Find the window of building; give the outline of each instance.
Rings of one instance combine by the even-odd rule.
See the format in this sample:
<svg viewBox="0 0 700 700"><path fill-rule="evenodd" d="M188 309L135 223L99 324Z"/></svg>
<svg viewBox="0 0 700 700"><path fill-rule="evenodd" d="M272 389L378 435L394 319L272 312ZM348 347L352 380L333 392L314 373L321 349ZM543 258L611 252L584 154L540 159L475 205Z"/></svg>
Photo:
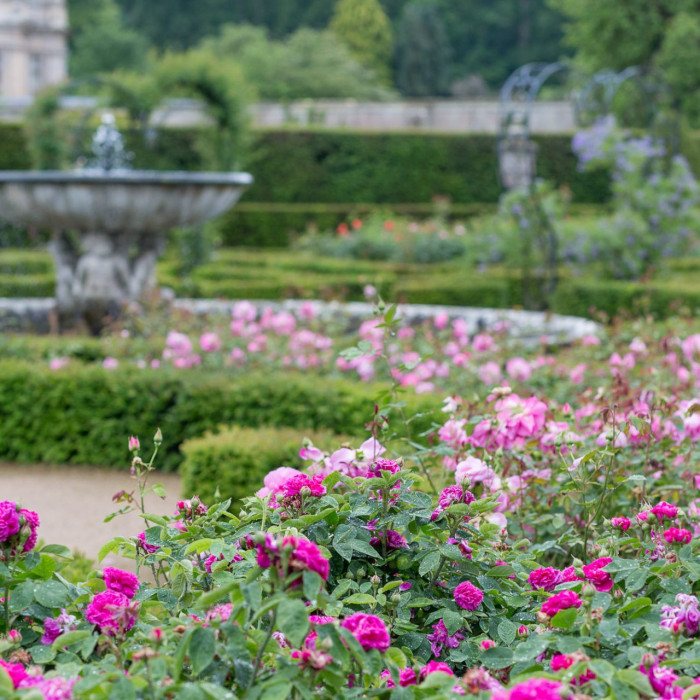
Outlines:
<svg viewBox="0 0 700 700"><path fill-rule="evenodd" d="M39 54L30 54L29 59L29 83L30 93L33 94L37 93L43 85L43 65L42 56Z"/></svg>

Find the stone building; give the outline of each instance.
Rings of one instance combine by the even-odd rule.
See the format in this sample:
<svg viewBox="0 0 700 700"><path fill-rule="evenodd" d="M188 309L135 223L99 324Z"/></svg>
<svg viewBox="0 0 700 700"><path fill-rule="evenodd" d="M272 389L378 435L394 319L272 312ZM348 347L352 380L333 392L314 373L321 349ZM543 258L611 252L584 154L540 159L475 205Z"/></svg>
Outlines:
<svg viewBox="0 0 700 700"><path fill-rule="evenodd" d="M67 12L65 0L0 0L0 97L13 100L30 98L45 86L62 82L67 76L67 39L68 29Z"/></svg>

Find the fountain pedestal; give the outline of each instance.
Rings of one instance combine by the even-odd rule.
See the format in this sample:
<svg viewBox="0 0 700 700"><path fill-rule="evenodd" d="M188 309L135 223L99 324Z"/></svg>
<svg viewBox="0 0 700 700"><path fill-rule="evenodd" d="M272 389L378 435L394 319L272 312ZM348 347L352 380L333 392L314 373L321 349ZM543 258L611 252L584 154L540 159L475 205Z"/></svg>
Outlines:
<svg viewBox="0 0 700 700"><path fill-rule="evenodd" d="M0 218L22 226L49 229L54 232L50 247L56 267L56 297L59 314L62 318L83 317L94 333L98 331L105 316L115 314L127 302L137 300L154 282L155 264L163 248L167 232L172 228L198 225L223 213L233 206L253 179L248 173L202 173L87 169L78 171L0 171Z"/></svg>

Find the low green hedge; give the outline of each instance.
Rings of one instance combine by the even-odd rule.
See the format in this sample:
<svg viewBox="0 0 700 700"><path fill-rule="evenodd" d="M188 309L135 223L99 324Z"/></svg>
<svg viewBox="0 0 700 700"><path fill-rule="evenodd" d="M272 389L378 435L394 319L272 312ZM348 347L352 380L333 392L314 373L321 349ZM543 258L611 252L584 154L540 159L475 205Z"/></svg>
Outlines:
<svg viewBox="0 0 700 700"><path fill-rule="evenodd" d="M0 361L0 459L29 463L41 462L84 464L128 468L127 438L130 434L139 435L145 445L157 426L162 429L164 441L157 467L167 471L177 470L182 459L178 446L185 440L203 435L223 424L284 426L299 429L323 429L340 434L363 435L365 424L371 417L378 388L345 380L312 381L308 376L287 374L250 374L236 377L196 371L119 369L110 371L97 367L70 367L53 372L32 362ZM410 412L427 412L439 404L439 397L410 397ZM429 428L430 418L427 414L416 430Z"/></svg>
<svg viewBox="0 0 700 700"><path fill-rule="evenodd" d="M216 227L225 246L254 246L270 248L287 248L292 241L312 227L321 232L334 231L339 224L357 216L363 217L377 210L388 211L403 216L425 218L434 214L434 205L424 203L393 203L380 205L368 203L295 204L291 203L257 202L244 201L238 204L217 220ZM454 204L450 210L450 216L455 219L462 219L494 213L496 208L495 203Z"/></svg>
<svg viewBox="0 0 700 700"><path fill-rule="evenodd" d="M17 274L24 275L49 275L53 277L54 266L50 255L47 251L43 250L5 249L0 249L0 275L7 275Z"/></svg>
<svg viewBox="0 0 700 700"><path fill-rule="evenodd" d="M609 317L621 314L631 314L648 313L661 320L680 311L692 313L700 313L700 286L693 284L684 285L680 283L666 282L643 283L639 282L582 280L569 280L559 285L553 297L551 307L554 312L564 314L587 317L596 317L601 311Z"/></svg>
<svg viewBox="0 0 700 700"><path fill-rule="evenodd" d="M234 505L241 499L251 495L263 486L263 479L268 472L281 466L299 467L301 461L298 455L304 436L320 449L333 450L341 446L345 439L328 431L301 431L297 429L264 427L260 428L248 428L236 426L223 429L217 433L186 441L181 447L184 458L181 468L183 480L183 494L197 495L206 503L215 502L217 488L221 496L220 500L232 498Z"/></svg>
<svg viewBox="0 0 700 700"><path fill-rule="evenodd" d="M24 297L37 298L54 296L55 290L55 282L53 274L22 274L18 273L6 274L0 274L0 297L15 297L19 298Z"/></svg>

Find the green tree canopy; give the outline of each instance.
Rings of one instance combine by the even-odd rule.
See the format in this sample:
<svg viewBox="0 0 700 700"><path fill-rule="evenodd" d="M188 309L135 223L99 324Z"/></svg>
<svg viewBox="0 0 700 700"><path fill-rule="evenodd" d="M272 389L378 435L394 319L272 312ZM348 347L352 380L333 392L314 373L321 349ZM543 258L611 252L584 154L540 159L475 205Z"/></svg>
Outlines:
<svg viewBox="0 0 700 700"><path fill-rule="evenodd" d="M305 98L347 98L366 99L387 97L387 90L378 85L376 78L370 71L356 61L345 46L331 32L300 29L283 41L270 41L264 28L247 25L225 25L218 36L203 40L201 47L212 55L229 58L239 65L248 82L255 87L260 98L272 100L287 100Z"/></svg>
<svg viewBox="0 0 700 700"><path fill-rule="evenodd" d="M577 61L591 72L608 67L618 70L631 66L641 66L658 73L668 85L673 103L696 121L700 113L700 100L696 95L700 87L700 2L696 0L630 0L609 3L602 0L550 0L551 4L566 15L565 40L576 52Z"/></svg>
<svg viewBox="0 0 700 700"><path fill-rule="evenodd" d="M449 94L450 49L444 25L438 8L433 3L426 3L421 0L413 0L405 8L398 27L395 64L396 64L396 84L404 95L420 97Z"/></svg>
<svg viewBox="0 0 700 700"><path fill-rule="evenodd" d="M386 83L390 83L390 66L393 50L393 34L390 21L377 0L338 0L329 27L347 46L354 57L362 64L369 68Z"/></svg>

